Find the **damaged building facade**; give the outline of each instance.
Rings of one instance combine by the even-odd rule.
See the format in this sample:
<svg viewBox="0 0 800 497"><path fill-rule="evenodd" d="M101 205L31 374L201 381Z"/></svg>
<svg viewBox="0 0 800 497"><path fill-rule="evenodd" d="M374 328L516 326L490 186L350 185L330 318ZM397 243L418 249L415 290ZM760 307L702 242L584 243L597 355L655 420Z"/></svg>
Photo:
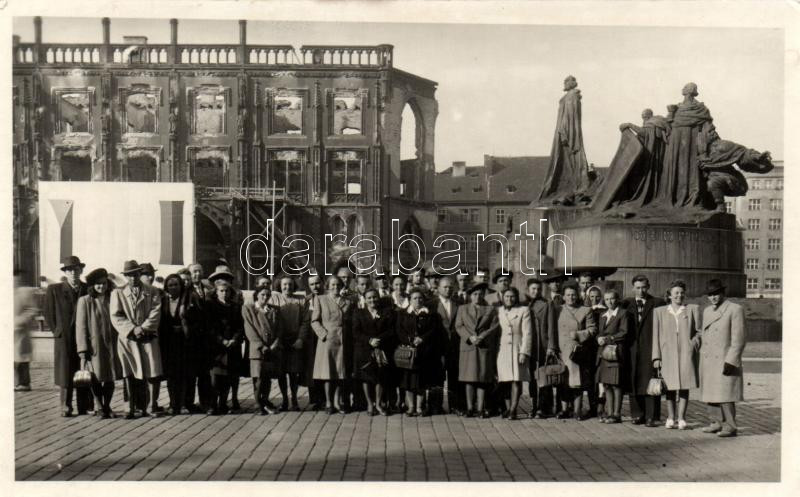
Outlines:
<svg viewBox="0 0 800 497"><path fill-rule="evenodd" d="M178 44L178 20L170 19L171 43L150 45L144 37L124 37L124 44L110 42L111 21L102 18L102 44L42 43L42 18L34 18L35 41L25 43L15 36L13 50L14 264L24 270L32 284L38 277L38 181L193 182L196 193L195 227L197 260L211 269L218 258L227 258L242 283L246 275L238 261L240 242L250 234L266 233L268 219L275 217L276 250L288 235L301 233L314 236L313 263L318 267L338 256L322 245L325 234L376 234L389 241L392 218L400 220L401 232L418 235L429 245L436 222L433 185L435 120L437 116L436 83L393 67L393 46L326 46L248 45L246 21L239 21L239 43L227 45ZM415 159L400 161L401 116L408 105L415 119ZM381 265L395 264L388 243L382 244Z"/></svg>

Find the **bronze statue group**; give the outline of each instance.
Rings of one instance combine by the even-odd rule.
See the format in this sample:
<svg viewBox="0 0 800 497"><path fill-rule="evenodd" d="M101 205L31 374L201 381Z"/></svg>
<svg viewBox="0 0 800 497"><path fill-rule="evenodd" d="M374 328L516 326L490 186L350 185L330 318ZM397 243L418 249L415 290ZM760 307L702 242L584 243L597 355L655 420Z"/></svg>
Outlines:
<svg viewBox="0 0 800 497"><path fill-rule="evenodd" d="M207 277L198 263L155 281L155 267L126 260L119 280L101 267L81 278L85 264L73 255L62 262L65 280L47 287L44 316L54 336L55 383L61 387L61 414L72 417L75 395L78 415L91 413L100 418L118 417L110 408L117 381L122 381L127 408L124 418L202 413L214 416L243 411L238 395L241 378L252 380L256 413L273 416L283 411L316 410L332 415L361 411L371 415L429 416L447 413L466 417L519 419L522 388L527 383L531 406L529 418L594 419L611 424L621 424L623 397L628 395L632 424L687 429L686 410L690 389L698 389L700 400L708 404L713 422L702 430L724 437L736 436L735 402L743 400L742 353L745 344L743 307L727 299L722 281L708 281L706 308L686 303L686 284L676 280L666 290L667 301L650 295L648 278L638 275L631 283L634 297L622 300L619 292L585 272L574 279L564 275L527 279L523 296L513 285L513 274L496 271L489 286L488 269L445 276L419 269L407 277L401 275L356 273L345 264L327 278L312 272L301 277L259 278L252 293L240 290L228 265L221 264ZM170 403L165 410L159 403L160 383L166 380ZM279 381L280 402L270 400L272 380ZM297 390L302 386L308 389L308 403L301 407ZM661 395L665 395L669 415L662 422Z"/></svg>

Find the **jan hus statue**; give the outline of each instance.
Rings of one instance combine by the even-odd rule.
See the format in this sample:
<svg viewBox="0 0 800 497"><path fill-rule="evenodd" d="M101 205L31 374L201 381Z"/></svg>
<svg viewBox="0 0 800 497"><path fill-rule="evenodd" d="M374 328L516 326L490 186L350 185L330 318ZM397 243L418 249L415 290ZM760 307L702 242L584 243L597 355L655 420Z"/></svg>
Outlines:
<svg viewBox="0 0 800 497"><path fill-rule="evenodd" d="M565 95L560 99L555 133L550 156L550 164L543 188L539 197L540 204L558 204L567 206L591 203L589 192L594 177L587 161L583 143L581 120L581 96L575 77L569 75L564 81Z"/></svg>

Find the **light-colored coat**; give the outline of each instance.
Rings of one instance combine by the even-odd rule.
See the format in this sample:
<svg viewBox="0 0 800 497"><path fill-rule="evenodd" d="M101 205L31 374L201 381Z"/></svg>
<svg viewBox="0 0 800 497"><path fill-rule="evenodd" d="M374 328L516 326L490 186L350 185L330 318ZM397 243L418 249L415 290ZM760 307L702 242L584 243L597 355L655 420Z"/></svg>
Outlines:
<svg viewBox="0 0 800 497"><path fill-rule="evenodd" d="M669 311L670 305L654 308L653 345L652 361L661 360L661 372L668 390L685 390L698 387L695 346L693 340L700 329L700 318L699 307L694 304L687 304L683 312L678 315L676 328L676 319Z"/></svg>
<svg viewBox="0 0 800 497"><path fill-rule="evenodd" d="M112 382L123 377L117 349L118 334L111 324L108 297L101 300L86 294L78 300L76 315L76 341L78 354L90 353L92 369L100 382Z"/></svg>
<svg viewBox="0 0 800 497"><path fill-rule="evenodd" d="M572 388L578 388L582 387L581 374L581 365L571 360L570 355L578 344L594 338L597 332L597 327L594 313L590 307L582 306L575 309L565 305L558 310L557 329L558 348L562 360L568 369L569 375L568 386ZM577 332L577 340L571 336L573 332Z"/></svg>
<svg viewBox="0 0 800 497"><path fill-rule="evenodd" d="M118 341L118 352L122 368L122 374L126 377L133 376L138 379L147 379L163 375L160 349L157 337L161 312L161 300L157 292L145 285L140 288L138 299L134 300L129 284L123 288L113 290L111 294L110 309L112 324L119 334ZM144 342L135 340L133 331L137 326L141 327L145 334L154 338Z"/></svg>
<svg viewBox="0 0 800 497"><path fill-rule="evenodd" d="M499 346L497 360L498 382L513 381L530 381L529 363L532 346L532 327L530 309L526 306L518 306L508 309L500 307L498 311L498 319L500 326ZM520 365L519 354L525 354L525 362Z"/></svg>
<svg viewBox="0 0 800 497"><path fill-rule="evenodd" d="M343 343L344 337L345 316L355 304L351 299L339 296L338 301L326 294L314 298L312 302L312 312L311 323L312 329L319 339L317 345L314 363L313 378L319 380L339 380L345 378L345 363Z"/></svg>
<svg viewBox="0 0 800 497"><path fill-rule="evenodd" d="M713 403L735 402L743 400L743 376L726 376L722 374L725 362L740 368L742 364L742 354L746 343L744 326L745 320L743 308L738 304L725 300L715 310L712 305L705 308L703 314L703 328L701 334L701 343L699 364L700 400L704 402Z"/></svg>

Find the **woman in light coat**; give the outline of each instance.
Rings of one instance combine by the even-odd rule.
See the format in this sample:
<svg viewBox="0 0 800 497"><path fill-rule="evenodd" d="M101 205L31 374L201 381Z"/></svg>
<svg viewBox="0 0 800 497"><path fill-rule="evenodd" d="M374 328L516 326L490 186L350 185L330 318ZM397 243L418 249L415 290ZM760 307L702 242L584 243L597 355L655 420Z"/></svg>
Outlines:
<svg viewBox="0 0 800 497"><path fill-rule="evenodd" d="M568 381L567 385L560 387L561 393L562 410L557 416L562 419L572 416L579 420L586 419L581 412L583 391L593 385L593 380L585 377L585 368L573 359L573 352L581 345L594 339L597 332L596 322L591 308L580 304L578 297L578 290L576 286L566 286L563 291L564 305L558 310L557 329L558 349L562 360L568 368ZM573 402L573 414L569 413L569 401Z"/></svg>
<svg viewBox="0 0 800 497"><path fill-rule="evenodd" d="M337 276L330 276L326 282L326 294L314 298L311 322L312 329L318 338L313 375L314 379L323 381L326 400L326 414L345 413L340 406L338 392L342 381L346 379L345 370L343 341L345 334L345 327L349 325L354 300L339 295L344 285L343 281Z"/></svg>
<svg viewBox="0 0 800 497"><path fill-rule="evenodd" d="M510 398L505 398L507 418L511 420L517 419L517 409L523 381L530 381L529 363L532 345L532 327L529 307L518 305L519 298L517 289L512 287L504 291L501 296L503 304L498 311L498 320L501 327L500 331L497 361L498 383L511 383Z"/></svg>
<svg viewBox="0 0 800 497"><path fill-rule="evenodd" d="M496 363L494 359L496 348L496 336L499 329L499 324L497 320L497 313L494 307L486 304L484 300L485 293L488 287L486 283L479 283L472 286L467 292L469 302L458 307L455 324L456 331L461 338L459 354L459 382L465 383L466 389L466 417L473 417L476 413L485 418L489 418L490 414L485 408L485 398L486 388L494 382L496 374ZM477 411L473 408L475 404L475 397L477 397Z"/></svg>
<svg viewBox="0 0 800 497"><path fill-rule="evenodd" d="M244 325L245 334L249 342L248 357L250 364L250 375L253 381L254 389L254 396L261 415L275 414L279 411L274 409L268 399L271 385L271 379L280 376L282 369L282 332L284 328L281 320L280 309L268 303L272 292L269 283L263 283L255 289L253 302L245 303L242 308L242 317Z"/></svg>
<svg viewBox="0 0 800 497"><path fill-rule="evenodd" d="M704 309L699 364L700 399L709 405L709 415L714 421L702 432L715 433L721 437L731 437L737 434L735 402L743 400L742 354L746 343L744 326L745 318L742 306L726 299L725 288L720 280L714 279L708 282L707 294L710 305Z"/></svg>
<svg viewBox="0 0 800 497"><path fill-rule="evenodd" d="M684 304L686 289L685 283L679 279L670 284L669 297L671 304L654 309L653 352L652 356L654 368L661 368L661 373L667 388L668 418L664 427L671 429L676 427L675 418L677 414L677 429L686 429L685 415L688 403L689 389L698 387L698 383L696 363L697 359L696 351L699 346L700 315L698 306L694 304ZM678 399L677 412L676 409L676 395Z"/></svg>
<svg viewBox="0 0 800 497"><path fill-rule="evenodd" d="M112 325L109 309L110 291L107 271L100 267L86 276L88 294L78 299L76 314L76 334L77 352L82 359L83 367L95 373L91 387L96 406L100 406L101 417L106 419L113 416L110 404L114 389L114 381L123 377L117 350L118 334Z"/></svg>

